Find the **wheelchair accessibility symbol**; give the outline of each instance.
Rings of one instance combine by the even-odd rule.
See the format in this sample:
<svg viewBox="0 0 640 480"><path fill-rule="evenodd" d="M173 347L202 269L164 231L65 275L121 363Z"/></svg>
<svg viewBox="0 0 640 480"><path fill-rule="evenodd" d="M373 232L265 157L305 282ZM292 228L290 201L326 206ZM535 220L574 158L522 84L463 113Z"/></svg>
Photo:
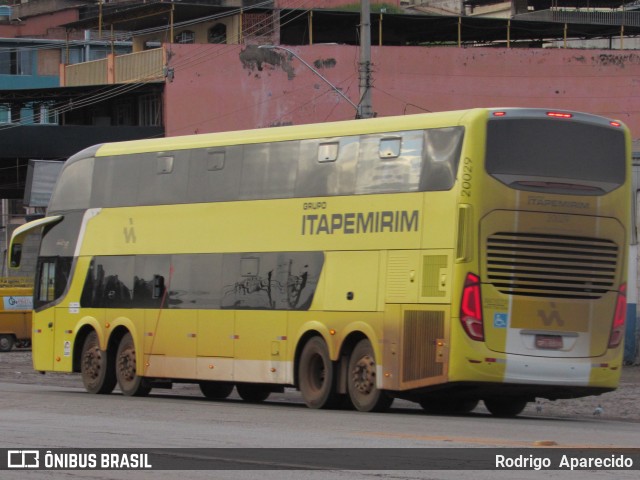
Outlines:
<svg viewBox="0 0 640 480"><path fill-rule="evenodd" d="M493 324L494 328L507 328L508 324L508 314L506 313L495 313L494 316L494 320Z"/></svg>

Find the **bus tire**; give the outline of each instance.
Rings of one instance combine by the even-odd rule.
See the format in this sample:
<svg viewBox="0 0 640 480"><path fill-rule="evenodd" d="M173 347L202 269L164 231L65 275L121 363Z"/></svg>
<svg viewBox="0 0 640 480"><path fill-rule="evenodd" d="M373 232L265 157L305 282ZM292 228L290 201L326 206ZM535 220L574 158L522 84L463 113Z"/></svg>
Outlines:
<svg viewBox="0 0 640 480"><path fill-rule="evenodd" d="M322 337L314 336L305 344L300 357L298 372L298 385L306 405L310 408L318 409L327 408L333 408L337 406L339 398L336 392L335 368L329 354L328 348Z"/></svg>
<svg viewBox="0 0 640 480"><path fill-rule="evenodd" d="M357 343L350 357L348 367L347 389L352 403L357 410L365 412L379 412L388 409L393 402L393 398L388 396L385 392L377 388L376 383L376 365L375 356L372 345L368 339L364 339Z"/></svg>
<svg viewBox="0 0 640 480"><path fill-rule="evenodd" d="M136 357L135 346L132 335L127 332L122 338L119 344L116 356L115 367L118 384L124 396L147 396L151 390L151 387L146 379L138 375L136 371Z"/></svg>
<svg viewBox="0 0 640 480"><path fill-rule="evenodd" d="M490 398L484 399L485 406L491 414L497 417L508 418L514 417L520 414L525 408L528 403L526 399L509 397L504 398Z"/></svg>
<svg viewBox="0 0 640 480"><path fill-rule="evenodd" d="M86 391L93 394L110 394L113 390L117 382L115 374L113 362L109 361L107 352L100 349L98 336L95 331L91 331L84 341L81 354L80 368L82 380Z"/></svg>
<svg viewBox="0 0 640 480"><path fill-rule="evenodd" d="M7 352L11 351L15 342L14 336L10 335L0 335L0 352Z"/></svg>
<svg viewBox="0 0 640 480"><path fill-rule="evenodd" d="M236 387L239 396L245 401L252 403L260 403L266 400L270 396L271 392L264 386L246 383L241 384L237 384Z"/></svg>
<svg viewBox="0 0 640 480"><path fill-rule="evenodd" d="M200 390L205 397L209 399L226 399L232 392L234 387L233 383L226 382L210 381L204 381L199 383Z"/></svg>
<svg viewBox="0 0 640 480"><path fill-rule="evenodd" d="M451 415L460 414L465 414L470 412L475 409L479 402L479 399L460 399L456 398L440 399L442 398L434 399L425 398L420 400L419 403L426 413L433 414L453 414Z"/></svg>

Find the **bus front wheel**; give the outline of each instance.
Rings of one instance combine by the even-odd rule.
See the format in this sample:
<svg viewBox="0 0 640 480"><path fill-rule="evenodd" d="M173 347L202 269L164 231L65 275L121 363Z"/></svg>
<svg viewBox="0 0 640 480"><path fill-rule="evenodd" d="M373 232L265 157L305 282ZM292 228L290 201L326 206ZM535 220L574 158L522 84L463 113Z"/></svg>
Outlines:
<svg viewBox="0 0 640 480"><path fill-rule="evenodd" d="M128 332L121 340L117 350L116 361L116 376L120 389L125 396L146 396L150 392L151 387L145 379L137 374L136 369L136 357L135 346L132 335Z"/></svg>
<svg viewBox="0 0 640 480"><path fill-rule="evenodd" d="M517 416L524 410L528 402L524 399L518 398L491 398L483 399L486 407L492 415L499 417L508 418Z"/></svg>
<svg viewBox="0 0 640 480"><path fill-rule="evenodd" d="M355 347L350 357L348 367L348 380L347 385L349 396L355 408L360 411L369 412L386 410L393 403L393 398L377 388L376 381L376 365L375 356L372 345L368 339L362 339Z"/></svg>
<svg viewBox="0 0 640 480"><path fill-rule="evenodd" d="M108 358L107 352L100 349L100 347L97 333L93 330L85 339L82 349L80 367L82 380L85 388L89 393L98 394L108 394L112 392L116 384L116 379L113 364Z"/></svg>

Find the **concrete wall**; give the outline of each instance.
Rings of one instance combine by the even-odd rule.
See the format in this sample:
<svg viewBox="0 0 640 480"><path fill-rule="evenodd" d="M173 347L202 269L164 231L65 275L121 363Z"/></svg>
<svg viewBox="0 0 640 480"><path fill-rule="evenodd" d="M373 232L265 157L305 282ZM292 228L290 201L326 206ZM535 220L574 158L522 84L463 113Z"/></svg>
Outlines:
<svg viewBox="0 0 640 480"><path fill-rule="evenodd" d="M64 39L64 33L56 31L56 36L49 36L48 32L52 25L62 25L77 21L79 17L77 9L73 9L43 14L39 16L30 17L28 21L16 22L9 25L0 25L0 38L31 37L37 37L42 36L46 38L57 38ZM13 18L19 17L14 9Z"/></svg>
<svg viewBox="0 0 640 480"><path fill-rule="evenodd" d="M451 47L373 47L373 107L379 116L397 115L478 107L538 107L578 110L620 119L630 126L634 139L640 138L640 54L633 51L538 49L459 48ZM348 119L354 118L354 109L299 60L280 50L266 50L237 45L172 45L169 66L174 69L174 80L166 85L165 116L167 136ZM357 104L358 100L357 46L315 45L289 47Z"/></svg>

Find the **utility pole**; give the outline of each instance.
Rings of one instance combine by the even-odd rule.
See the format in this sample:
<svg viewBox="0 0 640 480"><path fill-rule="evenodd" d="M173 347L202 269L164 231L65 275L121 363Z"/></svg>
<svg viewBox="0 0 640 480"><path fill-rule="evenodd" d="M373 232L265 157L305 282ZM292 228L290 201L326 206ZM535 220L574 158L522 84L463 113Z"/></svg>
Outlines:
<svg viewBox="0 0 640 480"><path fill-rule="evenodd" d="M360 37L359 85L360 100L358 106L358 118L370 118L374 117L373 108L371 98L371 42L370 19L370 5L369 0L361 0Z"/></svg>

